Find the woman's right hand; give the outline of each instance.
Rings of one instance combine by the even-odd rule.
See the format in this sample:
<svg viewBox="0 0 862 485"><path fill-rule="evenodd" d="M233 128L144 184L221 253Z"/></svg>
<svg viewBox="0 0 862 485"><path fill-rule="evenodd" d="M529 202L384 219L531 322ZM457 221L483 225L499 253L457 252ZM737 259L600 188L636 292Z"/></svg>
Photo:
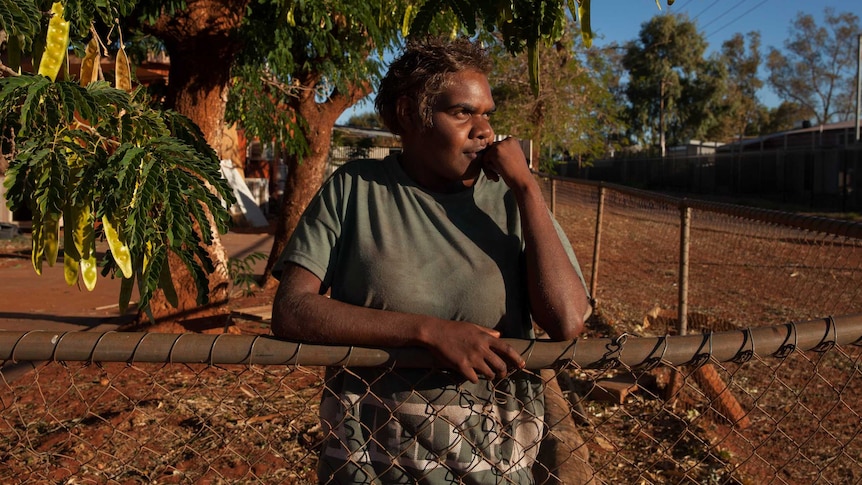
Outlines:
<svg viewBox="0 0 862 485"><path fill-rule="evenodd" d="M513 370L523 368L525 362L514 348L500 338L500 332L467 322L452 321L426 316L361 307L334 300L320 294L321 280L307 269L291 263L285 269L273 305L272 332L278 337L319 344L383 346L401 347L420 346L427 348L435 355L441 366L456 370L475 384L481 375L490 379L506 377Z"/></svg>
<svg viewBox="0 0 862 485"><path fill-rule="evenodd" d="M440 325L430 325L423 339L426 345L444 367L455 369L472 383L477 383L480 375L489 379L503 378L515 370L522 369L525 365L525 361L513 347L501 339L498 331L470 323L442 320Z"/></svg>

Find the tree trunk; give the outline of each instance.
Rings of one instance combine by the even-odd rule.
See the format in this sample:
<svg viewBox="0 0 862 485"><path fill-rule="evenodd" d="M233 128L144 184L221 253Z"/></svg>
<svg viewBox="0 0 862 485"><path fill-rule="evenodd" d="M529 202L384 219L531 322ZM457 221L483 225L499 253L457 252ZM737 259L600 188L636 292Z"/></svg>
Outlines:
<svg viewBox="0 0 862 485"><path fill-rule="evenodd" d="M542 168L541 160L542 136L545 114L545 109L544 101L540 99L533 104L529 118L532 126L532 136L535 141L532 146L532 151L531 155L534 162L535 169L540 172ZM547 167L551 167L551 161L549 160Z"/></svg>
<svg viewBox="0 0 862 485"><path fill-rule="evenodd" d="M328 160L333 129L335 122L344 111L370 92L370 85L364 83L360 85L351 85L347 93L335 92L325 103L318 103L314 97L315 89L303 89L304 95L298 99L293 108L299 117L305 120L305 126L303 134L308 142L309 152L302 160L293 155L288 161L288 173L286 178L284 195L281 201L279 217L276 224L273 245L262 279L262 286L270 288L278 284L272 276L273 267L280 257L304 210L322 183ZM307 87L312 87L319 81L319 76L314 76L303 84Z"/></svg>
<svg viewBox="0 0 862 485"><path fill-rule="evenodd" d="M155 23L146 27L147 31L163 41L171 60L166 105L191 119L202 131L208 143L217 150L220 146L231 66L242 44L233 35L242 22L249 0L187 0L185 9L170 16L164 15ZM209 276L209 304L203 307L197 305L193 280L182 262L171 253L169 260L172 276L179 299L179 307L173 308L159 291L155 294L151 306L156 320L178 320L226 314L230 282L227 267L227 254L216 232L212 243L207 249L216 271Z"/></svg>

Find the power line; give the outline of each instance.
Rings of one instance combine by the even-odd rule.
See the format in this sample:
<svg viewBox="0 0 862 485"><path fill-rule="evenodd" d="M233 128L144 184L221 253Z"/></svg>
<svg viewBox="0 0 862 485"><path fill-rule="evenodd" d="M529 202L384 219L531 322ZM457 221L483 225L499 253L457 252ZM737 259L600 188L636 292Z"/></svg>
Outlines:
<svg viewBox="0 0 862 485"><path fill-rule="evenodd" d="M717 4L720 0L714 0L712 3L702 10L696 15L692 18L692 21L696 20L701 15Z"/></svg>
<svg viewBox="0 0 862 485"><path fill-rule="evenodd" d="M701 29L706 29L710 25L711 25L732 11L747 0L739 0L738 2L716 17L711 20L701 27Z"/></svg>
<svg viewBox="0 0 862 485"><path fill-rule="evenodd" d="M708 34L707 38L714 36L717 33L730 25L734 23L754 10L764 4L769 0L763 0L738 16L734 18L734 19Z"/></svg>
<svg viewBox="0 0 862 485"><path fill-rule="evenodd" d="M690 5L691 5L691 1L683 2L682 0L678 0L674 5L668 5L668 12L683 13L683 11L687 10Z"/></svg>

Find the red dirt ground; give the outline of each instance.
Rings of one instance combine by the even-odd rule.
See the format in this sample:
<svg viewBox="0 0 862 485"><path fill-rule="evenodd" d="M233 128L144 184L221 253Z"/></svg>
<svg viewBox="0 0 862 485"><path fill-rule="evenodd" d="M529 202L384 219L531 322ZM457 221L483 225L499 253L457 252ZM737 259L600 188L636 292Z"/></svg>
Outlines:
<svg viewBox="0 0 862 485"><path fill-rule="evenodd" d="M190 366L143 372L120 363L88 368L51 365L38 371L38 384L15 388L16 404L51 396L50 409L44 412L56 423L79 416L97 417L74 427L74 441L64 429L46 429L36 450L55 450L60 461L41 463L29 451L14 457L23 448L12 443L12 450L0 448L0 478L19 477L49 469L48 475L35 475L60 483L86 472L75 455L89 451L93 456L88 459L102 474L111 471L113 458L126 452L144 461L157 461L170 451L171 439L188 441L188 435L235 440L221 445L259 454L240 458L224 452L199 470L201 457L195 449L175 459L157 480L162 483L187 482L193 470L204 484L256 479L248 477L280 477L284 483L314 483L314 473L306 467L285 472L282 466L313 461L309 444L314 442L316 414L315 397L322 384L318 372L308 369L213 372L201 367ZM811 430L794 424L811 421L812 416L796 416L801 399L791 395L774 410L755 393L801 381L803 391L809 376L804 363L776 367L774 374L750 376L728 365L721 373L737 380L735 390L752 388L752 395L740 395L753 410L752 417L768 424L777 415L795 425L770 433L789 439L772 444L728 433L725 423L697 418L695 406L669 410L645 393L632 396L624 406L586 404L597 434L584 434L603 477L615 483L615 477L626 483L695 483L710 476L725 483L761 483L777 477L783 483L809 483L789 476L791 460L804 464L801 447L787 449L787 443L818 444L817 433L838 434L840 426ZM61 266L46 269L40 278L32 272L25 240L11 244L0 242L0 329L105 330L125 321L116 311L117 282L101 278L94 293L64 286ZM633 229L639 221L634 216L608 226L601 258L604 270L598 287L620 289L600 292L605 317L595 320L587 336L611 336L624 332L664 331L642 327L645 315L657 305L669 309L666 301L657 301L656 288L643 282L667 279L666 294L675 295L672 268L657 276L639 262L659 258L657 249L638 254L632 250L671 245L677 236L657 226L648 232ZM784 317L782 308L760 307L771 302L766 285L752 284L765 270L757 265L738 264L730 268L734 274L700 279L695 289L700 307L719 309L730 300L733 311L755 322ZM193 385L195 400L208 400L206 406L234 405L233 398L217 393L237 390L250 398L242 410L231 406L228 411L179 421L184 414L174 407L191 398L183 386ZM558 213L579 255L590 254L591 213ZM794 244L793 252L799 251L797 242L781 240L767 247L762 236L748 247L743 240L735 240L732 252L747 255L767 251L774 255L779 244ZM851 437L842 443L851 462L844 472L849 484L861 478L859 446ZM237 236L230 254L239 256L253 250L268 252L267 239ZM101 444L118 433L144 442L136 450L102 449ZM235 309L271 303L273 292L262 292L250 297L238 296L230 304ZM269 327L256 321L235 318L231 332L265 334ZM828 409L835 404L829 395L820 396L806 392L802 410ZM841 396L841 404L858 423L858 386L847 387L853 393ZM233 413L264 417L252 435L235 430L243 420ZM279 449L254 447L265 432L286 438ZM142 419L158 423L161 437L135 435L150 428L134 425ZM708 476L734 460L746 459L733 475ZM159 332L199 331L207 329L166 325L152 329ZM844 355L840 365L859 366L859 355ZM845 373L839 372L825 384L834 392ZM203 449L217 452L219 441L205 441ZM824 279L835 278L838 270L818 263L826 268ZM806 293L777 282L774 290ZM127 477L122 483L143 483L145 477ZM645 449L633 440L634 435L647 437ZM580 260L588 279L590 261ZM717 246L706 254L719 254L727 249ZM848 298L857 301L858 284ZM826 372L818 369L817 380L825 380ZM764 435L771 431L761 425L756 431ZM759 447L752 456L745 456L751 446ZM124 409L123 398L136 404ZM847 271L858 276L858 264ZM780 375L779 386L768 381ZM98 399L109 392L117 398ZM671 456L670 452L685 452L686 456ZM82 443L94 443L83 448L71 446ZM637 303L623 308L621 301ZM802 368L802 376L789 375ZM858 433L858 427L843 430ZM159 379L154 385L153 371Z"/></svg>

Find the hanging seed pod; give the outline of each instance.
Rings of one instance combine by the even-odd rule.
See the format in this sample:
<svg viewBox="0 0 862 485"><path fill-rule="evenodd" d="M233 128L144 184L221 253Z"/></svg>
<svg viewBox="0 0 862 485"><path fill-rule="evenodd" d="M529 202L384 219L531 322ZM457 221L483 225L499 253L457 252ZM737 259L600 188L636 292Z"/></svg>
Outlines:
<svg viewBox="0 0 862 485"><path fill-rule="evenodd" d="M44 52L43 53L39 65L38 74L48 77L51 81L55 80L65 58L69 43L70 23L64 19L63 14L64 8L62 3L58 2L54 2L50 11L54 14L49 21Z"/></svg>
<svg viewBox="0 0 862 485"><path fill-rule="evenodd" d="M79 82L81 86L85 86L99 79L100 67L100 62L101 58L98 39L94 36L87 45L84 58L82 59Z"/></svg>
<svg viewBox="0 0 862 485"><path fill-rule="evenodd" d="M115 87L124 91L131 92L132 88L131 79L131 70L128 58L122 45L117 54L115 65Z"/></svg>
<svg viewBox="0 0 862 485"><path fill-rule="evenodd" d="M114 260L117 266L121 271L122 275L126 278L131 278L133 274L131 260L131 256L129 248L122 239L116 227L111 222L106 215L102 220L105 235Z"/></svg>

